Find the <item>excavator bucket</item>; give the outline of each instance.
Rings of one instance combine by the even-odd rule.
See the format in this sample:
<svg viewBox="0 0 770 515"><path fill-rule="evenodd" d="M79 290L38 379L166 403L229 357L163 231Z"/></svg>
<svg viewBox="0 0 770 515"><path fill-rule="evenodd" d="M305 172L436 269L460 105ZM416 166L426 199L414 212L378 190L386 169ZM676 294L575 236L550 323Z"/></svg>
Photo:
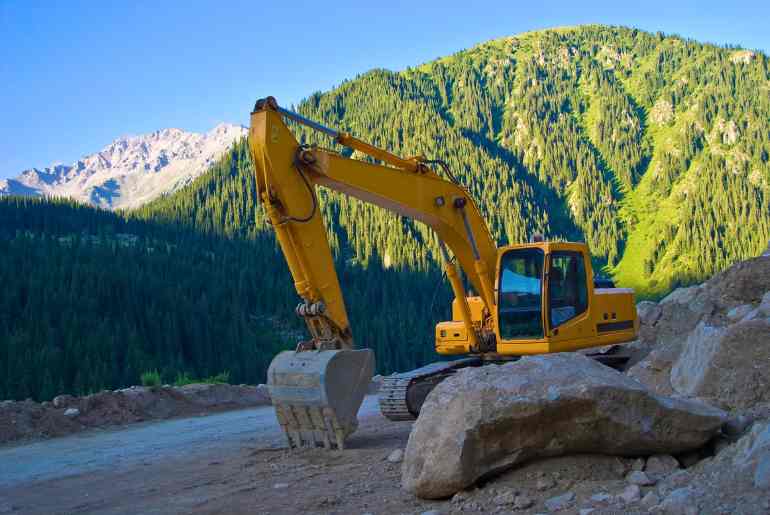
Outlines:
<svg viewBox="0 0 770 515"><path fill-rule="evenodd" d="M357 429L357 413L369 386L374 370L374 352L368 348L359 350L283 351L274 358L268 369L268 387L278 420L287 437L290 447L310 447L323 446L328 449L334 448L343 449L345 439Z"/></svg>

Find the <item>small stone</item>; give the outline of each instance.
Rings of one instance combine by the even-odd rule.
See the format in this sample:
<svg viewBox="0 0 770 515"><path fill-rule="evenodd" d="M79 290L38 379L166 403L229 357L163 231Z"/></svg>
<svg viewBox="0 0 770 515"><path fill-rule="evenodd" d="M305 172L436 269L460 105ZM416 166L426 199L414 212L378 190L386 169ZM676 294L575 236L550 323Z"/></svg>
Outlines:
<svg viewBox="0 0 770 515"><path fill-rule="evenodd" d="M657 474L667 474L680 468L679 463L673 456L660 454L662 455L654 455L648 458L645 467L645 472Z"/></svg>
<svg viewBox="0 0 770 515"><path fill-rule="evenodd" d="M289 487L290 486L289 483L277 483L273 485L274 490L275 489L285 489Z"/></svg>
<svg viewBox="0 0 770 515"><path fill-rule="evenodd" d="M257 393L262 396L267 400L271 399L268 385L264 384L257 384L256 389Z"/></svg>
<svg viewBox="0 0 770 515"><path fill-rule="evenodd" d="M421 515L441 515L441 512L438 510L431 510L423 512L422 511Z"/></svg>
<svg viewBox="0 0 770 515"><path fill-rule="evenodd" d="M668 496L670 493L687 485L692 479L691 473L686 470L680 470L665 478L664 482L659 484L657 489L660 496L664 498Z"/></svg>
<svg viewBox="0 0 770 515"><path fill-rule="evenodd" d="M630 484L632 485L628 485L618 497L621 500L626 504L631 504L640 500L641 496L641 492L639 486L634 484Z"/></svg>
<svg viewBox="0 0 770 515"><path fill-rule="evenodd" d="M636 470L638 471L633 471L627 475L626 480L630 483L634 485L643 486L650 486L655 485L656 481L650 478L645 472Z"/></svg>
<svg viewBox="0 0 770 515"><path fill-rule="evenodd" d="M544 491L554 487L556 483L551 477L547 476L538 479L535 488L539 491Z"/></svg>
<svg viewBox="0 0 770 515"><path fill-rule="evenodd" d="M641 500L641 505L647 508L653 508L651 507L656 506L661 502L660 497L653 491L649 491Z"/></svg>
<svg viewBox="0 0 770 515"><path fill-rule="evenodd" d="M638 458L634 460L634 461L631 468L632 471L643 471L646 463L644 458Z"/></svg>
<svg viewBox="0 0 770 515"><path fill-rule="evenodd" d="M694 509L695 513L698 513L697 507L692 504L694 504L693 491L689 488L680 488L671 492L663 501L660 505L660 507L664 513L677 513L688 514Z"/></svg>
<svg viewBox="0 0 770 515"><path fill-rule="evenodd" d="M493 499L493 503L498 506L510 505L514 503L516 498L516 495L514 491L507 489L500 493Z"/></svg>
<svg viewBox="0 0 770 515"><path fill-rule="evenodd" d="M554 512L562 510L570 507L573 503L575 499L575 492L568 492L561 495L547 499L544 503L546 508L549 512Z"/></svg>
<svg viewBox="0 0 770 515"><path fill-rule="evenodd" d="M76 417L80 414L80 410L76 408L69 408L64 411L64 415L68 417Z"/></svg>
<svg viewBox="0 0 770 515"><path fill-rule="evenodd" d="M741 319L750 312L752 311L753 307L749 304L743 304L735 307L729 310L726 314L727 318L732 321L736 321Z"/></svg>
<svg viewBox="0 0 770 515"><path fill-rule="evenodd" d="M402 461L404 455L403 450L399 449L395 449L388 455L387 460L391 463L398 463Z"/></svg>
<svg viewBox="0 0 770 515"><path fill-rule="evenodd" d="M608 504L615 500L613 496L607 493L602 492L597 494L592 495L590 499L593 503L600 504Z"/></svg>
<svg viewBox="0 0 770 515"><path fill-rule="evenodd" d="M527 496L523 495L520 495L515 498L514 503L514 508L517 510L522 510L530 508L534 505L534 500Z"/></svg>
<svg viewBox="0 0 770 515"><path fill-rule="evenodd" d="M52 402L55 408L59 409L64 407L70 402L74 400L74 396L64 394L66 395L60 395L55 397Z"/></svg>
<svg viewBox="0 0 770 515"><path fill-rule="evenodd" d="M595 509L593 508L584 508L579 510L579 515L588 515L595 511Z"/></svg>
<svg viewBox="0 0 770 515"><path fill-rule="evenodd" d="M452 497L451 502L457 504L461 503L469 499L469 494L465 491L461 491L457 493Z"/></svg>

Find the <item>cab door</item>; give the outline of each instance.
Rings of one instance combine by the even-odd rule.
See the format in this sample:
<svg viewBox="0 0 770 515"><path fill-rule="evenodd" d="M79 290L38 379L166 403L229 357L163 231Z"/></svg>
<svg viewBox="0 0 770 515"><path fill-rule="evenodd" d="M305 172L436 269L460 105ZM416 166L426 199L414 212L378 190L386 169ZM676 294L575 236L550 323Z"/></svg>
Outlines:
<svg viewBox="0 0 770 515"><path fill-rule="evenodd" d="M590 314L590 294L588 280L588 268L585 254L576 250L554 250L548 254L546 294L544 301L546 330L551 343L552 351L566 351L590 345L591 338L594 334Z"/></svg>

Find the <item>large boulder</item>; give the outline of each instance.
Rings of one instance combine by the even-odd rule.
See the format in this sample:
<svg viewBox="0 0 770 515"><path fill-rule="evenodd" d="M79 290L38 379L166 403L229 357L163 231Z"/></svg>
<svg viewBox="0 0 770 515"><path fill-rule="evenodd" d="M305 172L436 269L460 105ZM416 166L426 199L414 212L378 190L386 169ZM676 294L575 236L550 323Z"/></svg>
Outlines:
<svg viewBox="0 0 770 515"><path fill-rule="evenodd" d="M530 357L505 365L465 369L439 384L428 397L409 438L402 473L402 486L422 498L447 497L489 475L539 457L576 453L590 453L629 456L678 453L698 448L719 432L726 415L723 411L695 401L672 399L654 394L638 382L577 353Z"/></svg>
<svg viewBox="0 0 770 515"><path fill-rule="evenodd" d="M762 403L770 402L770 322L766 319L756 319L739 322L725 327L713 327L702 321L688 337L681 353L676 360L671 370L671 384L676 393L684 396L701 398L726 409L746 409Z"/></svg>

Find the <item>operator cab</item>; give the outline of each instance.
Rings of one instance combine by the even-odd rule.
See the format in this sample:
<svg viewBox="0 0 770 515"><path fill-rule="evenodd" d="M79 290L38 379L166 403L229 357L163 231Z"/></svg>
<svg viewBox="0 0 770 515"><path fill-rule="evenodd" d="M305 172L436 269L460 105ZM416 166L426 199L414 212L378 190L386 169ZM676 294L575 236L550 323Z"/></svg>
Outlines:
<svg viewBox="0 0 770 515"><path fill-rule="evenodd" d="M546 255L542 248L533 247L507 250L501 257L498 289L499 294L498 317L501 340L542 339L545 334L545 326L554 329L585 313L588 306L588 289L584 254L577 250L554 250ZM548 264L548 275L543 274L547 258ZM542 308L546 307L544 318Z"/></svg>
<svg viewBox="0 0 770 515"><path fill-rule="evenodd" d="M501 356L516 356L568 351L631 341L637 337L638 324L633 291L626 288L615 288L610 281L596 281L586 243L554 242L534 242L506 247L499 250L496 283L496 305L492 314L488 313L481 298L476 296L466 298L474 326L483 333L482 325L494 333L494 351L471 348L469 335L462 321L460 305L456 298L453 302L453 320L436 324L436 352L446 355L471 354L486 354ZM484 325L490 314L492 323Z"/></svg>

